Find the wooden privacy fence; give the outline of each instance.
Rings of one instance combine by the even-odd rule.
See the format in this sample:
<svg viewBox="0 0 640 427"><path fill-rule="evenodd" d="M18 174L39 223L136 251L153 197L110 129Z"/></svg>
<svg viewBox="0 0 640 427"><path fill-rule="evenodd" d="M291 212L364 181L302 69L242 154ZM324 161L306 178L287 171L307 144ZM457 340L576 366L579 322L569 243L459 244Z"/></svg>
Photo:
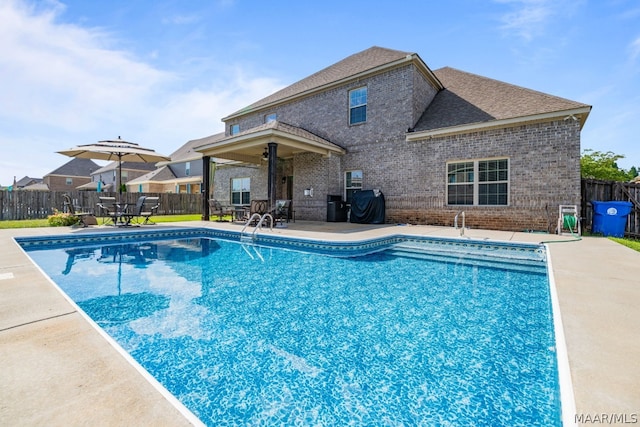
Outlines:
<svg viewBox="0 0 640 427"><path fill-rule="evenodd" d="M625 231L625 236L636 238L640 237L640 184L625 182L583 179L581 187L581 197L582 201L581 212L583 227L590 229L593 221L593 210L591 201L627 201L632 203L632 207L631 212L628 216Z"/></svg>
<svg viewBox="0 0 640 427"><path fill-rule="evenodd" d="M64 192L44 191L0 191L0 220L44 219L53 214L55 209L63 212L64 206L64 195L69 195L76 206L80 206L86 211L98 213L97 206L100 196L109 196L118 198L118 194L113 192L77 191ZM158 211L158 215L197 214L202 214L202 194L147 193L122 193L121 198L122 202L133 206L141 195L158 196L160 205Z"/></svg>

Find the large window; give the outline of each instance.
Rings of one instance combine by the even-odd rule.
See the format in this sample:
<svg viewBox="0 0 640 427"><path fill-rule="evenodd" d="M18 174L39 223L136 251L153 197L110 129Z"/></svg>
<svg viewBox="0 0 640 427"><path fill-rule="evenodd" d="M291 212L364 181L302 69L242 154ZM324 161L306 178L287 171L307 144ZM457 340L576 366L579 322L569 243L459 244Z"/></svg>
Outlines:
<svg viewBox="0 0 640 427"><path fill-rule="evenodd" d="M363 179L363 172L360 170L354 170L345 172L345 199L346 203L350 204L352 199L353 193L362 189Z"/></svg>
<svg viewBox="0 0 640 427"><path fill-rule="evenodd" d="M349 91L349 124L351 125L366 122L367 118L367 87L363 87Z"/></svg>
<svg viewBox="0 0 640 427"><path fill-rule="evenodd" d="M492 159L490 160L479 160L451 163L447 163L447 204L452 205L508 205L509 164L507 159Z"/></svg>
<svg viewBox="0 0 640 427"><path fill-rule="evenodd" d="M231 181L231 200L232 204L237 205L246 205L250 204L250 178L246 177L247 178L233 178Z"/></svg>

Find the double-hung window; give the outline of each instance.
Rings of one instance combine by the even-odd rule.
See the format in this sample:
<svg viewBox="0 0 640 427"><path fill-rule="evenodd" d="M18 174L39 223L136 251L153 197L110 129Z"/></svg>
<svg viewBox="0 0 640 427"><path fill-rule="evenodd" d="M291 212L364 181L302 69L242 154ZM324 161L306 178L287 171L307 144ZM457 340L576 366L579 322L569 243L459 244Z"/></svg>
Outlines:
<svg viewBox="0 0 640 427"><path fill-rule="evenodd" d="M191 166L190 162L185 162L185 176L190 176L191 174Z"/></svg>
<svg viewBox="0 0 640 427"><path fill-rule="evenodd" d="M367 118L367 87L363 87L349 91L349 124L352 125L366 122Z"/></svg>
<svg viewBox="0 0 640 427"><path fill-rule="evenodd" d="M246 177L242 178L233 178L231 181L231 201L233 205L246 205L250 204L250 178Z"/></svg>
<svg viewBox="0 0 640 427"><path fill-rule="evenodd" d="M354 193L362 189L363 179L363 174L362 170L353 170L345 172L345 199L346 203L350 204Z"/></svg>
<svg viewBox="0 0 640 427"><path fill-rule="evenodd" d="M484 206L488 205L503 206L508 205L509 169L508 159L489 159L450 163L447 164L447 205L479 205Z"/></svg>

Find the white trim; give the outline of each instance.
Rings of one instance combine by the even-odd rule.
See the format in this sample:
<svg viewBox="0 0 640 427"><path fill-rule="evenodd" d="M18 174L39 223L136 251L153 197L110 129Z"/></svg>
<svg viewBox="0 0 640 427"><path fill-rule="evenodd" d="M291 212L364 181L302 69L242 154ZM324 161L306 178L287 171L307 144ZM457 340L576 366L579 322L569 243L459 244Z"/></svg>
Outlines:
<svg viewBox="0 0 640 427"><path fill-rule="evenodd" d="M549 280L551 303L554 328L556 356L561 407L561 417L563 426L576 426L576 407L568 355L558 296L553 271L550 253L550 248L548 244L544 244L546 250L547 266L547 276Z"/></svg>

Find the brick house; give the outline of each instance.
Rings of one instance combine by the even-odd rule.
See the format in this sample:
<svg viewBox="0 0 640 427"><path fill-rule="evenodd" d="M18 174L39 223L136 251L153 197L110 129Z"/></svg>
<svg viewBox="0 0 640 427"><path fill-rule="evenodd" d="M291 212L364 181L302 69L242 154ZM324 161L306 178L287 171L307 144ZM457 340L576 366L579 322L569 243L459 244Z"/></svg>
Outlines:
<svg viewBox="0 0 640 427"><path fill-rule="evenodd" d="M509 230L550 230L561 204L580 204L580 132L591 110L591 106L446 67L432 71L417 54L373 47L342 60L222 119L225 124L225 137L195 148L203 157L203 169L207 169L211 157L242 161L242 166L216 168L214 198L234 204L245 204L251 199L292 199L298 219L326 221L327 195L340 195L347 203L354 191L379 188L386 200L386 222L452 225L456 212L465 211L467 225L472 227Z"/></svg>
<svg viewBox="0 0 640 427"><path fill-rule="evenodd" d="M92 181L91 174L101 167L90 159L78 158L74 158L43 177L43 183L47 185L50 191L73 191L84 185L86 185Z"/></svg>

